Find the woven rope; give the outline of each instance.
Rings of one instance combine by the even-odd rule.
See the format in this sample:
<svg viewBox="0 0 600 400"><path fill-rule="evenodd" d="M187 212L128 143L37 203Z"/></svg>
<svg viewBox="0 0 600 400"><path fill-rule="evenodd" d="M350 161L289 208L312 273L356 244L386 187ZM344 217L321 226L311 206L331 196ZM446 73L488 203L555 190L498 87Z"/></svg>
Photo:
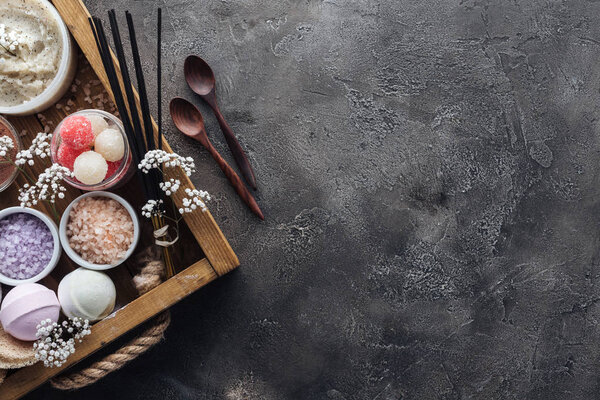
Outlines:
<svg viewBox="0 0 600 400"><path fill-rule="evenodd" d="M51 379L52 387L62 390L75 390L93 384L107 375L119 369L142 354L162 340L171 320L170 311L165 311L155 318L152 325L139 336L122 347L114 353L107 356L83 370ZM148 261L152 254L150 249L139 261L147 263L140 273L134 277L134 283L139 293L144 294L161 283L164 272L164 264L160 261Z"/></svg>

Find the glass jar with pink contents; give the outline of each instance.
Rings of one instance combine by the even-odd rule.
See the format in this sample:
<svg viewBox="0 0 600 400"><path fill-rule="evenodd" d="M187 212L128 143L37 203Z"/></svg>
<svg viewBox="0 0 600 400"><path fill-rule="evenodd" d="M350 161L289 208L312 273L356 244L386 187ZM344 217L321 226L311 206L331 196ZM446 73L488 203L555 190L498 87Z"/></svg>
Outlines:
<svg viewBox="0 0 600 400"><path fill-rule="evenodd" d="M89 109L76 112L63 119L54 131L51 144L51 153L52 161L66 167L74 173L74 177L64 179L71 185L79 189L87 191L105 190L122 186L135 174L135 168L132 164L132 156L126 134L121 121L113 115L104 111L95 109Z"/></svg>

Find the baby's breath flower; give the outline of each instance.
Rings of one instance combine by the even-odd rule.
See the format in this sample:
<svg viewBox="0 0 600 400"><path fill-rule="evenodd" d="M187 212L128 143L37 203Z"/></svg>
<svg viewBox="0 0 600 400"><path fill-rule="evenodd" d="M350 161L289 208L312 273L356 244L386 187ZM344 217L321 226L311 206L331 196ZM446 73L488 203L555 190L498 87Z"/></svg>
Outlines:
<svg viewBox="0 0 600 400"><path fill-rule="evenodd" d="M172 178L168 180L170 181L165 182L161 182L159 183L159 187L164 191L167 196L170 196L178 190L181 184L180 180L174 179Z"/></svg>
<svg viewBox="0 0 600 400"><path fill-rule="evenodd" d="M153 216L161 216L163 215L162 208L163 201L161 200L148 200L146 204L142 207L142 215L145 217L150 218Z"/></svg>
<svg viewBox="0 0 600 400"><path fill-rule="evenodd" d="M73 173L69 169L58 164L53 164L38 176L38 181L33 185L25 184L19 191L18 199L22 207L30 207L37 204L41 201L48 201L54 203L57 196L64 199L64 193L67 189L63 185L64 178L73 176Z"/></svg>
<svg viewBox="0 0 600 400"><path fill-rule="evenodd" d="M153 169L158 169L162 166L167 167L181 167L188 177L195 171L195 165L193 159L194 158L181 156L175 153L169 153L163 150L151 150L145 154L144 159L142 159L138 167L142 172L147 173Z"/></svg>
<svg viewBox="0 0 600 400"><path fill-rule="evenodd" d="M42 159L49 157L51 152L50 141L52 137L51 133L40 132L33 140L31 146L27 149L19 151L16 156L15 164L19 165L23 165L27 163L30 166L34 165L33 157L36 156Z"/></svg>
<svg viewBox="0 0 600 400"><path fill-rule="evenodd" d="M186 188L185 192L188 197L182 198L182 207L178 209L181 214L190 213L194 211L199 207L204 213L208 210L206 206L205 201L209 201L211 198L208 192L201 190Z"/></svg>
<svg viewBox="0 0 600 400"><path fill-rule="evenodd" d="M9 154L10 150L14 148L14 141L8 136L0 136L0 157L4 158Z"/></svg>
<svg viewBox="0 0 600 400"><path fill-rule="evenodd" d="M33 345L36 359L41 360L46 367L61 367L67 360L69 356L75 352L75 340L81 342L83 338L91 333L89 321L75 317L64 321L61 325L48 319L43 321L37 326L37 340Z"/></svg>

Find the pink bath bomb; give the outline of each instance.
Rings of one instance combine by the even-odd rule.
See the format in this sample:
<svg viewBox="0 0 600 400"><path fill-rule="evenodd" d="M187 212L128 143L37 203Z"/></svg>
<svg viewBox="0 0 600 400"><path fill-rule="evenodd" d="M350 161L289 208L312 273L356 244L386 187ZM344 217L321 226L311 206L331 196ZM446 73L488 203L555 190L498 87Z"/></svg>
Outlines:
<svg viewBox="0 0 600 400"><path fill-rule="evenodd" d="M89 119L80 115L73 115L64 120L61 125L60 132L61 140L73 149L88 149L92 147L95 138L92 129L92 125Z"/></svg>
<svg viewBox="0 0 600 400"><path fill-rule="evenodd" d="M59 317L60 309L60 305L56 295L53 291L39 284L33 283L28 283L17 286L7 293L0 307L0 322L5 332L6 332L17 339L25 341L32 341L36 340L37 326L43 320L49 319L53 322L57 322Z"/></svg>
<svg viewBox="0 0 600 400"><path fill-rule="evenodd" d="M57 159L60 165L66 167L72 171L74 164L76 158L87 149L75 149L69 146L65 143L61 143L58 149L57 154Z"/></svg>

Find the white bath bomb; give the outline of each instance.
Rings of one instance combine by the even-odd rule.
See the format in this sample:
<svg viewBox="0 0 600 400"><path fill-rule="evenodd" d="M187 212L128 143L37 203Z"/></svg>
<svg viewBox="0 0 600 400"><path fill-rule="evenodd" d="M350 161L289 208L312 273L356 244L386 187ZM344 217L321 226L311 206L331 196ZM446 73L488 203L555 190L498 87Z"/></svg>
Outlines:
<svg viewBox="0 0 600 400"><path fill-rule="evenodd" d="M94 114L89 114L91 115L86 115L86 116L91 123L92 129L92 131L95 137L96 137L103 131L108 128L108 124L104 117Z"/></svg>
<svg viewBox="0 0 600 400"><path fill-rule="evenodd" d="M108 164L102 155L94 151L86 151L78 156L75 160L73 170L75 177L81 182L88 185L94 185L103 181L106 176L108 169Z"/></svg>
<svg viewBox="0 0 600 400"><path fill-rule="evenodd" d="M94 150L105 158L105 160L113 162L121 160L123 157L125 148L122 134L117 130L109 128L101 132L95 139Z"/></svg>
<svg viewBox="0 0 600 400"><path fill-rule="evenodd" d="M97 321L102 319L109 315L114 309L116 296L116 291L115 286L109 276L102 272L79 268L64 277L59 284L58 293L58 297L63 313L70 318L77 317L91 321Z"/></svg>

